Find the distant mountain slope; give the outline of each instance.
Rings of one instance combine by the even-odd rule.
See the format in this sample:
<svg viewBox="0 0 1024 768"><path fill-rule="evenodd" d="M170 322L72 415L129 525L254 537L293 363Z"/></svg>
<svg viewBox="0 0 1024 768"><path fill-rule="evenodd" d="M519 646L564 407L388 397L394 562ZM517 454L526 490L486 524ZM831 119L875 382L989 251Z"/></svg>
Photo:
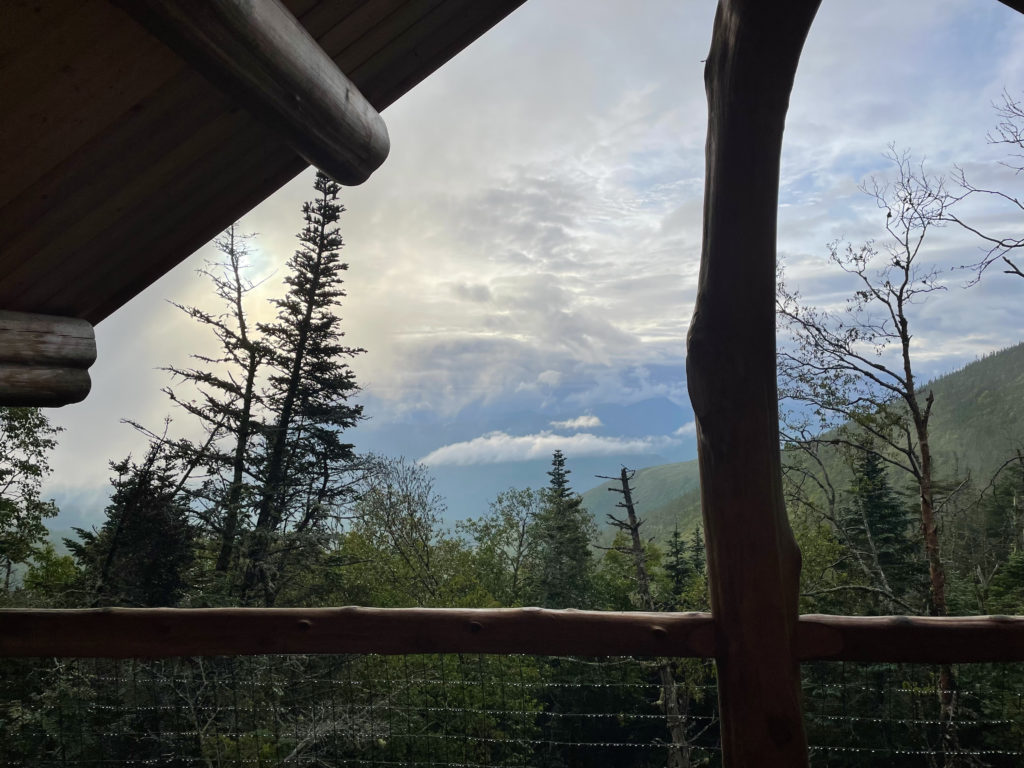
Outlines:
<svg viewBox="0 0 1024 768"><path fill-rule="evenodd" d="M958 470L961 476L969 469L976 479L983 481L1018 448L1024 448L1024 344L1019 344L987 356L925 385L935 394L931 427L931 445L937 460L940 475L949 475Z"/></svg>
<svg viewBox="0 0 1024 768"><path fill-rule="evenodd" d="M968 471L983 486L997 467L1018 449L1024 449L1024 344L1019 344L987 356L926 384L922 389L931 389L935 396L931 426L931 443L939 480L965 476ZM698 467L696 460L650 467L637 472L633 482L638 515L645 520L644 533L664 542L676 526L686 534L700 521ZM607 482L583 494L584 504L594 515L602 529L606 527L608 512L618 513L614 506L622 497L607 490L612 484ZM836 476L840 482L844 473L840 470Z"/></svg>
<svg viewBox="0 0 1024 768"><path fill-rule="evenodd" d="M638 470L631 483L637 515L645 521L642 531L645 536L665 541L677 525L681 533L688 535L700 521L698 464L695 460L656 466ZM583 494L583 505L591 512L602 529L606 527L609 512L621 518L624 511L614 506L622 500L622 494L610 492L609 488L622 486L616 481L607 481Z"/></svg>

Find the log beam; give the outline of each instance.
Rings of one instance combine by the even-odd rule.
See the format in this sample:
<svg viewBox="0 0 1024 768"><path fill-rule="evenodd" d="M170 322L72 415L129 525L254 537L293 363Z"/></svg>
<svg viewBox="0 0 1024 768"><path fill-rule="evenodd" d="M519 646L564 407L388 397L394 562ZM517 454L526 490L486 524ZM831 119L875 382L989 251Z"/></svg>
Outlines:
<svg viewBox="0 0 1024 768"><path fill-rule="evenodd" d="M719 0L704 77L709 107L702 255L697 300L688 336L687 381L696 419L711 604L717 632L717 663L724 766L792 767L807 764L796 644L800 556L788 522L781 490L775 356L775 260L779 170L784 123L799 56L820 0Z"/></svg>
<svg viewBox="0 0 1024 768"><path fill-rule="evenodd" d="M299 653L375 653L379 654L468 653L604 656L628 655L709 658L719 655L711 613L600 612L530 608L508 609L397 609L346 607L310 609L156 609L117 608L70 610L0 609L0 657L108 657L112 658ZM922 663L1024 662L1024 617L990 616L961 617L849 616L807 615L799 617L796 645L799 660Z"/></svg>
<svg viewBox="0 0 1024 768"><path fill-rule="evenodd" d="M117 0L119 5L191 65L267 125L276 130L302 157L343 185L361 184L383 163L389 151L389 137L382 117L316 42L306 29L278 0Z"/></svg>
<svg viewBox="0 0 1024 768"><path fill-rule="evenodd" d="M964 663L1004 663L1024 661L1024 616L928 617L888 616L865 617L820 615L800 616L798 644L800 658L804 660L836 660L860 662L921 663L945 664Z"/></svg>
<svg viewBox="0 0 1024 768"><path fill-rule="evenodd" d="M87 370L96 358L96 346L93 328L87 321L80 319L6 311L0 311L0 406L37 406L54 407L82 401L92 387Z"/></svg>
<svg viewBox="0 0 1024 768"><path fill-rule="evenodd" d="M219 609L117 608L74 610L0 610L0 656L109 657L113 658L302 653L369 653L388 654L453 653L615 655L710 657L714 652L711 619L709 614L620 613L530 608L506 609L393 609L348 607L311 609Z"/></svg>

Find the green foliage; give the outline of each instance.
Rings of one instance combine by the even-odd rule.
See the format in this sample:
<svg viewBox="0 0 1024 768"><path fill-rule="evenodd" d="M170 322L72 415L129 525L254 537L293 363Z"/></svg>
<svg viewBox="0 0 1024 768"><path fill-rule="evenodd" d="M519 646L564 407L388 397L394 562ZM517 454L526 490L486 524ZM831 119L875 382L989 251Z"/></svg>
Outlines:
<svg viewBox="0 0 1024 768"><path fill-rule="evenodd" d="M498 604L506 606L522 605L525 598L530 571L537 566L538 540L535 522L543 507L544 498L542 492L530 488L520 489L511 488L498 494L485 516L464 521L458 525L459 531L468 538L474 552L473 567L476 579Z"/></svg>
<svg viewBox="0 0 1024 768"><path fill-rule="evenodd" d="M59 554L52 543L46 542L36 550L28 567L23 580L24 589L36 601L47 607L73 607L75 603L75 589L82 577L72 556Z"/></svg>
<svg viewBox="0 0 1024 768"><path fill-rule="evenodd" d="M928 383L935 396L932 420L932 448L940 465L980 479L990 478L999 466L1020 447L1024 428L1024 344L1018 344L981 358Z"/></svg>
<svg viewBox="0 0 1024 768"><path fill-rule="evenodd" d="M368 565L392 593L391 601L404 600L411 605L437 605L443 591L449 548L445 546L448 536L441 528L441 520L444 513L444 501L433 491L433 479L423 465L403 459L376 458L370 478L355 507L352 531Z"/></svg>
<svg viewBox="0 0 1024 768"><path fill-rule="evenodd" d="M52 426L39 408L0 407L0 569L3 573L4 591L9 592L14 585L12 581L14 566L27 564L46 539L45 519L57 516L55 503L40 498L41 483L50 471L46 457L56 444L55 436L62 430Z"/></svg>
<svg viewBox="0 0 1024 768"><path fill-rule="evenodd" d="M847 553L837 538L835 529L806 507L798 506L789 508L790 523L802 558L800 612L815 613L843 613L844 600L851 594L832 591L849 584L849 573L836 567L843 562Z"/></svg>
<svg viewBox="0 0 1024 768"><path fill-rule="evenodd" d="M993 613L1016 615L1024 614L1024 551L1018 550L1013 552L998 573L992 579L986 604L988 609Z"/></svg>
<svg viewBox="0 0 1024 768"><path fill-rule="evenodd" d="M689 580L696 574L695 565L691 556L690 548L677 527L673 531L668 543L667 554L665 569L670 582L672 592L675 596L681 594Z"/></svg>
<svg viewBox="0 0 1024 768"><path fill-rule="evenodd" d="M915 535L915 510L896 494L890 485L883 461L868 442L866 450L855 455L853 463L853 479L844 503L838 509L838 524L845 533L847 547L852 550L853 557L845 560L840 567L856 579L868 576L869 584L906 601L920 604L927 589L927 565L923 561L921 547ZM899 607L878 594L861 603L872 613L888 613Z"/></svg>
<svg viewBox="0 0 1024 768"><path fill-rule="evenodd" d="M277 309L277 321L260 325L268 362L272 369L268 398L278 416L276 427L282 439L290 439L288 472L322 473L321 465L333 467L353 459L352 445L341 441L342 431L353 426L361 419L362 406L347 402L358 390L352 369L343 361L364 351L344 345L341 340L344 336L337 311L344 296L342 274L349 267L339 257L343 242L337 225L344 208L337 200L341 187L319 172L315 182L316 199L303 205L305 226L299 234L300 245L288 263L289 271L284 281L288 288L286 296L273 302Z"/></svg>

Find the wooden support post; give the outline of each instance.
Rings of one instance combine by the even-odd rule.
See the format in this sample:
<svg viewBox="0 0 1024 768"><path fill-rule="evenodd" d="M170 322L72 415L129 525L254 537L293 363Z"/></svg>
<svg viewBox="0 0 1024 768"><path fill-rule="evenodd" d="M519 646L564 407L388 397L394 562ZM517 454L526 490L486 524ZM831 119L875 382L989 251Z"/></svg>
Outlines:
<svg viewBox="0 0 1024 768"><path fill-rule="evenodd" d="M60 406L81 401L88 395L91 384L87 370L97 357L93 328L86 320L6 311L0 311L0 406Z"/></svg>
<svg viewBox="0 0 1024 768"><path fill-rule="evenodd" d="M389 137L382 117L297 20L278 0L116 0L120 6L206 77L280 134L301 156L340 183L353 186L362 183L383 163L389 151Z"/></svg>
<svg viewBox="0 0 1024 768"><path fill-rule="evenodd" d="M776 226L781 145L788 102L802 46L820 0L720 0L705 75L709 111L703 241L698 294L688 339L687 379L696 418L712 614L715 619L723 758L725 766L791 767L807 764L796 644L800 555L787 520L781 488L776 377L775 320Z"/></svg>

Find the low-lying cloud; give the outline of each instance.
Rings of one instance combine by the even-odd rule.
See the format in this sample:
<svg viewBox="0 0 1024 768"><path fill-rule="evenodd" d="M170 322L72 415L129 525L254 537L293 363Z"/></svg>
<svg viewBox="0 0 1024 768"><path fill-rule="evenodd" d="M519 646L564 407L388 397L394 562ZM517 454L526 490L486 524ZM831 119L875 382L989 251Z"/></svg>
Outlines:
<svg viewBox="0 0 1024 768"><path fill-rule="evenodd" d="M630 454L654 454L666 448L680 444L679 439L671 436L647 436L634 438L601 436L588 433L565 435L548 432L518 436L496 431L470 440L442 446L420 459L422 463L432 466L451 465L461 466L532 460L548 458L556 449L573 456L600 456Z"/></svg>
<svg viewBox="0 0 1024 768"><path fill-rule="evenodd" d="M557 429L570 430L577 430L597 428L603 426L602 422L597 416L590 414L586 414L575 418L563 421L551 421L551 426Z"/></svg>

